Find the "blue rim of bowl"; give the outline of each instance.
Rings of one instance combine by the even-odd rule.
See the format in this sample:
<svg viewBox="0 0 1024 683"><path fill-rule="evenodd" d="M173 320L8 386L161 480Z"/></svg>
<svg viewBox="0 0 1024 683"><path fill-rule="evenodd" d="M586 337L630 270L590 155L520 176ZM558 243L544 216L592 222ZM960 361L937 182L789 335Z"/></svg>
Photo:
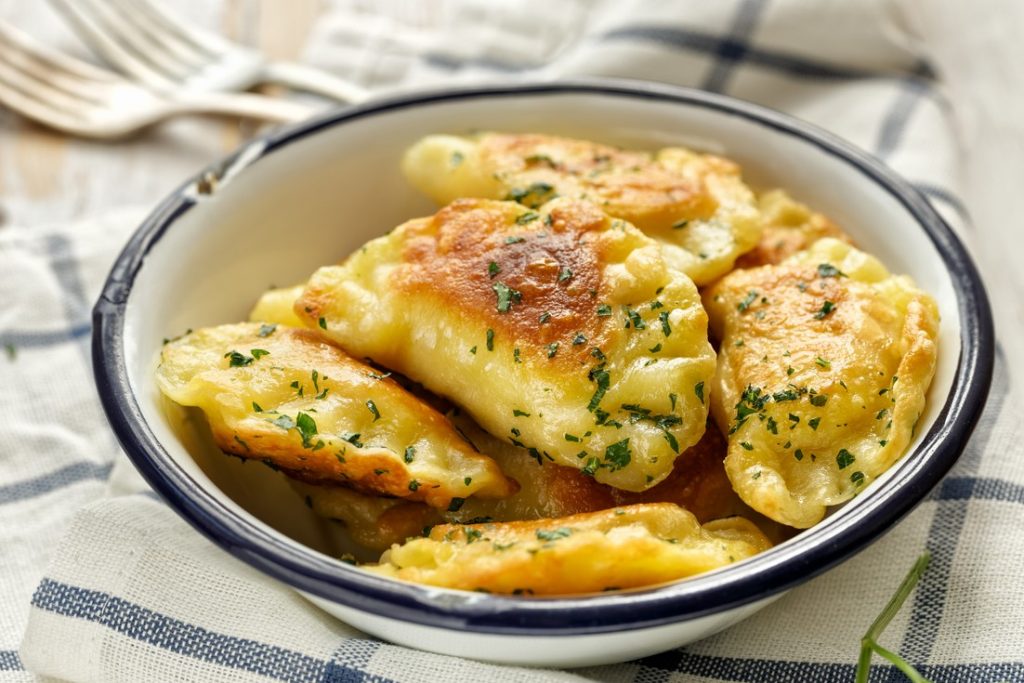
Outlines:
<svg viewBox="0 0 1024 683"><path fill-rule="evenodd" d="M93 312L93 366L100 397L111 425L129 457L156 492L198 531L238 558L293 587L335 603L389 619L458 631L514 635L568 636L649 628L722 612L767 598L829 569L869 545L919 504L958 459L981 413L991 383L994 355L994 332L990 307L979 273L958 238L920 193L873 157L824 130L768 108L697 90L639 82L600 79L444 89L388 98L345 109L260 137L212 168L224 169L245 155L247 164L319 131L386 112L437 103L476 99L577 94L650 100L704 108L739 117L798 138L851 165L900 202L932 240L943 259L954 285L961 324L961 352L951 392L936 421L913 456L899 461L892 476L848 514L839 515L758 556L702 576L646 590L571 598L529 599L444 591L376 576L299 545L232 512L175 463L150 430L130 386L124 351L124 313L132 285L147 255L181 215L196 204L189 191L210 169L183 184L141 224L118 257Z"/></svg>

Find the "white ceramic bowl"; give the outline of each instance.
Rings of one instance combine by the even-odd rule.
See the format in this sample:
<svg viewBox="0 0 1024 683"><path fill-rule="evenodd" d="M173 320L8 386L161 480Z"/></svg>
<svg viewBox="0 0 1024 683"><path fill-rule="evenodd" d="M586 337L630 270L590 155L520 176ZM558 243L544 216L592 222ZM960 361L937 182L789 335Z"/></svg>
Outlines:
<svg viewBox="0 0 1024 683"><path fill-rule="evenodd" d="M452 90L381 100L335 113L253 141L230 158L184 184L153 212L125 247L96 306L93 349L98 386L111 423L130 458L165 501L211 540L251 565L301 591L322 608L370 634L413 647L498 662L568 666L619 661L658 652L707 636L751 614L787 589L835 565L874 541L920 501L957 459L983 406L991 376L993 333L986 295L964 248L923 197L873 158L831 135L779 113L728 98L684 89L602 81L524 85ZM152 378L162 340L192 328L241 320L266 286L300 283L319 265L340 260L361 244L409 218L435 210L402 179L398 163L404 149L424 134L481 129L561 134L644 148L681 144L726 155L744 165L745 176L757 186L780 186L842 224L862 247L880 257L894 271L909 274L938 300L942 318L939 362L927 409L909 454L859 496L813 528L752 559L689 580L643 590L574 598L528 599L435 589L372 576L333 558L337 541L269 470L232 465L184 427L162 401Z"/></svg>

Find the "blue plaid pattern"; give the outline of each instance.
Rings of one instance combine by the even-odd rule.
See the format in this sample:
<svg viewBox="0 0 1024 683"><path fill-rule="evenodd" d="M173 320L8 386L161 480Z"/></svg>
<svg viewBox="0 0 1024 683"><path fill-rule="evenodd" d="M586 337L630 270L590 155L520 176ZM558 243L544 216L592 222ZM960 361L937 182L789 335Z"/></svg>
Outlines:
<svg viewBox="0 0 1024 683"><path fill-rule="evenodd" d="M920 167L900 168L900 153L925 105L941 113L948 109L927 63L920 58L900 64L847 63L761 43L761 36L772 34L781 4L807 15L808 30L814 30L816 8L810 3L758 0L715 2L719 29L689 17L707 8L688 7L669 17L653 3L635 3L621 11L602 4L593 13L617 18L583 34L548 60L514 59L486 44L467 55L439 47L396 49L397 58L406 59L405 72L362 74L366 85L388 87L416 77L433 80L582 74L581 70L559 66L613 49L626 56L631 50L659 52L668 65L681 55L702 59L703 69L684 70L668 81L761 100L747 74L764 74L823 92L843 84L879 84L888 101L876 107L874 130L863 134L859 141L903 172L960 230L971 231L968 211L942 172L929 175ZM187 672L190 660L212 666L234 681L242 672L255 678L285 681L387 681L404 679L403 674L379 675L380 669L400 670L385 663L405 656L401 649L349 632L339 634L331 647L316 652L220 631L216 623L194 623L123 594L78 585L48 573L23 594L2 597L5 611L14 600L31 601L32 619L59 619L68 633L86 622L120 643L135 642L173 655ZM985 466L991 435L1007 431L1004 409L1013 392L1007 358L1000 352L996 360L996 381L976 435L955 471L931 495L927 504L934 507L924 543L934 560L914 597L898 649L934 681L1024 681L1024 646L1012 657L978 660L967 650L955 664L941 661L938 638L951 602L962 598L949 592L960 568L957 559L969 517L978 505L1004 505L1020 521L1024 485ZM64 319L61 325L0 328L0 346L16 348L17 357L7 362L0 356L0 382L10 378L17 393L19 365L48 364L88 376L89 305L100 283L84 281L74 250L76 236L60 232L19 238L15 245L47 264ZM631 663L576 672L582 678L647 682L676 680L834 682L853 680L856 641L849 643L851 657L838 661L809 658L712 655L717 639ZM7 477L0 485L0 537L5 551L15 552L27 540L5 530L26 510L59 509L50 533L57 533L78 507L98 498L114 463L114 449L104 444L105 451L87 459L53 459L61 465L40 474L26 452L14 453L24 464L0 456ZM458 666L464 675L501 680L543 679L548 674L474 663L456 665L439 656L430 656L436 667ZM25 672L17 649L21 632L0 632L0 672ZM871 682L902 680L895 667L876 665ZM29 638L25 647L34 658L40 655ZM142 504L164 510L153 496ZM481 22L494 16L485 12L473 15ZM5 297L34 296L19 292L5 292ZM8 628L20 619L3 615ZM785 109L785 100L764 102ZM120 246L112 240L108 257ZM860 20L874 21L868 12ZM335 65L343 75L347 65Z"/></svg>

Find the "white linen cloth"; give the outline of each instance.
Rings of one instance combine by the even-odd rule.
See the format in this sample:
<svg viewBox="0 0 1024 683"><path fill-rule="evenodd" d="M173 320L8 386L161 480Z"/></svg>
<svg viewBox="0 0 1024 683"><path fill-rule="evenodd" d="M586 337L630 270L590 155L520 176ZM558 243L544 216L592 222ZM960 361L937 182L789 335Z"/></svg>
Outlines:
<svg viewBox="0 0 1024 683"><path fill-rule="evenodd" d="M375 641L330 618L283 585L261 575L207 542L148 491L112 440L96 396L89 367L89 308L118 249L145 212L131 207L77 225L4 227L0 235L0 679L35 681L41 676L78 681L161 681L165 680L402 681L851 681L860 637L920 552L932 551L932 566L883 639L935 681L1024 681L1024 532L1024 463L1015 379L1024 358L1016 353L1024 277L1003 267L999 248L1011 234L986 203L978 213L987 219L973 232L963 197L992 201L971 151L985 136L971 102L983 92L991 103L1003 74L958 64L965 45L980 45L1003 32L995 10L972 26L953 1L933 4L796 0L719 0L715 2L473 2L345 2L326 14L307 48L309 61L365 86L384 91L431 84L594 75L637 78L701 87L767 104L823 126L883 158L924 193L967 242L979 244L1006 346L998 353L992 394L974 437L957 467L917 510L875 545L831 572L807 583L740 625L696 644L636 662L564 672L503 667L419 652ZM872 681L899 680L899 673L879 663ZM1022 117L1000 118L1000 130L1020 134ZM1013 2L1001 2L1011 21L1022 14ZM989 145L984 168L1001 163ZM1001 54L1022 56L1003 37ZM942 52L944 41L956 34L957 50ZM1008 105L1021 110L1019 94L1007 94Z"/></svg>

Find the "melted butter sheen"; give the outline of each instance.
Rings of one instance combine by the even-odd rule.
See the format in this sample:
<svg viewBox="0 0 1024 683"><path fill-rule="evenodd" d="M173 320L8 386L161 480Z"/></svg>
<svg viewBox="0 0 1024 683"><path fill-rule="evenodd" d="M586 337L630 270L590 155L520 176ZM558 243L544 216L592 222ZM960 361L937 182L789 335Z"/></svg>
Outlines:
<svg viewBox="0 0 1024 683"><path fill-rule="evenodd" d="M770 547L772 543L750 522L737 516L700 525L693 515L672 503L635 505L560 518L518 522L435 526L427 538L414 539L385 553L380 564L363 568L389 577L450 588L508 594L563 595L645 586L688 577L742 560Z"/></svg>
<svg viewBox="0 0 1024 683"><path fill-rule="evenodd" d="M367 244L342 264L316 272L293 310L310 327L323 323L321 332L357 357L368 357L407 376L464 408L486 431L511 443L534 449L538 458L591 472L599 482L635 492L652 487L671 473L675 457L696 442L704 431L707 408L698 388L711 380L716 360L707 339L706 316L692 280L664 262L657 244L624 221L609 218L590 204L559 198L533 211L513 202L461 199L428 218L414 220Z"/></svg>
<svg viewBox="0 0 1024 683"><path fill-rule="evenodd" d="M630 222L663 245L665 260L703 286L730 270L738 256L756 246L761 232L760 216L753 194L741 179L739 166L725 159L676 147L654 153L626 150L587 141L546 135L487 133L469 137L434 135L423 138L404 154L402 170L413 185L442 206L461 197L512 199L534 209L555 196L591 201L610 215Z"/></svg>
<svg viewBox="0 0 1024 683"><path fill-rule="evenodd" d="M453 499L472 496L499 497L511 494L516 487L491 459L477 452L462 439L445 417L369 366L354 360L310 331L279 327L271 331L254 322L203 329L166 344L156 376L161 391L180 405L198 407L206 414L218 447L237 456L263 460L285 471L289 476L309 483L343 484L368 493L385 494L447 509Z"/></svg>
<svg viewBox="0 0 1024 683"><path fill-rule="evenodd" d="M891 275L876 259L834 239L826 238L777 265L735 271L704 293L713 333L722 340L711 410L722 431L730 436L725 468L735 490L750 507L777 521L798 528L808 528L822 519L827 507L848 500L886 470L905 452L912 438L935 369L938 316L936 303L907 277Z"/></svg>

